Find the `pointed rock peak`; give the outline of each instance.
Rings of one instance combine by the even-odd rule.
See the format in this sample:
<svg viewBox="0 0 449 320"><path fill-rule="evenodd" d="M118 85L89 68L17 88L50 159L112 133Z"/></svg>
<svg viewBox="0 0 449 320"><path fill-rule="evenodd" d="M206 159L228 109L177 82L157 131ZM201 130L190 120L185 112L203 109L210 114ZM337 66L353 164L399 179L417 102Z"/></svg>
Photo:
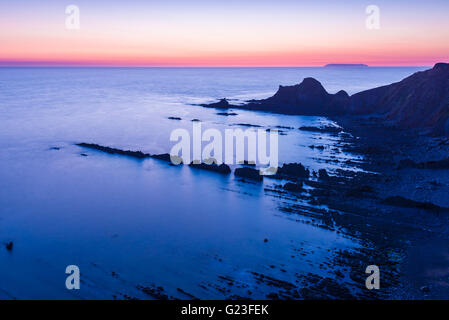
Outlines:
<svg viewBox="0 0 449 320"><path fill-rule="evenodd" d="M311 77L308 77L303 79L302 84L307 85L322 86L320 82L317 80Z"/></svg>
<svg viewBox="0 0 449 320"><path fill-rule="evenodd" d="M339 91L335 94L338 96L340 96L349 97L348 93L346 91L342 90Z"/></svg>
<svg viewBox="0 0 449 320"><path fill-rule="evenodd" d="M327 93L326 91L320 82L314 78L308 77L309 78L304 78L304 79L299 86L301 90L306 90L309 92L323 92Z"/></svg>
<svg viewBox="0 0 449 320"><path fill-rule="evenodd" d="M225 98L221 98L223 99L220 99L218 103L222 105L229 105L229 103L227 99Z"/></svg>

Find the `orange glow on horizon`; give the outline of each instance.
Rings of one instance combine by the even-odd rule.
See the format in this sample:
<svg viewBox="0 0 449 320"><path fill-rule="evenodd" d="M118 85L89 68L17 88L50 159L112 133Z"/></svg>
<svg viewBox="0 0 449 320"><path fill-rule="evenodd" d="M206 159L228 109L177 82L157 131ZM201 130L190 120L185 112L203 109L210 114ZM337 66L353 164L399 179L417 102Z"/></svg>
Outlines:
<svg viewBox="0 0 449 320"><path fill-rule="evenodd" d="M122 3L107 2L117 11L105 12L103 5L86 2L80 4L81 26L79 30L67 30L64 24L65 14L64 7L48 3L45 10L36 4L34 10L14 9L14 5L4 5L0 27L3 31L0 35L0 65L22 65L153 66L221 67L244 66L254 67L321 66L330 63L361 63L373 66L430 66L437 62L449 61L449 23L445 14L446 4L430 5L421 3L406 7L392 3L382 5L381 26L379 30L368 30L365 26L365 6L353 3L345 5L333 3L306 5L299 2L283 0L283 6L276 2L269 2L256 6L240 3L231 4L204 2L198 2L197 6L176 1L174 6L166 6L162 3L139 3L129 7Z"/></svg>

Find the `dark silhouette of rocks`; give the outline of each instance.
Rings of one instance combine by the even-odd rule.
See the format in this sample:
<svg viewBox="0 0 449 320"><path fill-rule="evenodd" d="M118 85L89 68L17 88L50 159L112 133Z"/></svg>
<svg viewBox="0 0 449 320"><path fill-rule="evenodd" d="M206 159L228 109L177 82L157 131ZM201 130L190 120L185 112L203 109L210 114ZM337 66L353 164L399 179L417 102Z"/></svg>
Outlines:
<svg viewBox="0 0 449 320"><path fill-rule="evenodd" d="M239 123L234 125L236 125L236 126L251 127L255 127L259 128L263 126L258 125L243 123Z"/></svg>
<svg viewBox="0 0 449 320"><path fill-rule="evenodd" d="M150 155L150 157L156 159L164 161L169 162L172 164L174 164L172 160L172 157L176 164L182 164L183 162L181 157L175 155L171 156L170 154L166 153L162 154L158 154Z"/></svg>
<svg viewBox="0 0 449 320"><path fill-rule="evenodd" d="M432 133L439 134L449 134L449 63L437 63L433 68L425 71L417 72L399 82L355 94L351 97L348 112L356 114L362 114L379 113L385 116L385 120L390 121L402 127L413 128L430 128Z"/></svg>
<svg viewBox="0 0 449 320"><path fill-rule="evenodd" d="M432 69L417 72L401 81L388 85L360 92L350 96L343 90L333 94L329 94L317 79L306 78L299 84L291 86L280 86L277 92L270 98L259 100L250 100L245 104L232 106L233 108L237 108L286 114L327 116L350 115L375 115L388 124L396 125L402 128L415 128L424 130L428 133L439 135L449 135L449 63L437 63ZM225 108L232 107L225 98L218 102L202 106L208 107Z"/></svg>
<svg viewBox="0 0 449 320"><path fill-rule="evenodd" d="M373 192L373 188L371 186L365 185L360 185L362 186L357 186L349 190L344 194L349 197L354 197L363 198L369 196L366 194L368 194Z"/></svg>
<svg viewBox="0 0 449 320"><path fill-rule="evenodd" d="M300 84L289 86L280 86L275 95L269 98L261 100L254 100L245 105L246 109L260 110L280 113L291 114L314 115L335 115L343 113L345 107L348 103L349 97L345 91L340 91L335 94L329 94L324 88L319 81L313 78L305 78Z"/></svg>
<svg viewBox="0 0 449 320"><path fill-rule="evenodd" d="M103 152L110 154L117 155L122 155L130 157L139 159L152 158L168 162L173 163L171 158L173 158L178 164L182 164L182 158L175 155L171 157L169 153L160 154L156 154L152 155L148 153L144 153L140 151L123 150L115 148L103 146L97 144L89 143L78 143L75 145L82 147Z"/></svg>
<svg viewBox="0 0 449 320"><path fill-rule="evenodd" d="M169 162L171 161L170 156L170 154L166 153L162 154L159 154L151 155L152 158L164 161L168 161Z"/></svg>
<svg viewBox="0 0 449 320"><path fill-rule="evenodd" d="M8 251L12 251L13 247L13 243L11 240L9 243L8 241L5 245L5 246Z"/></svg>
<svg viewBox="0 0 449 320"><path fill-rule="evenodd" d="M293 183L291 182L287 182L287 183L283 185L283 189L289 191L294 192L298 192L302 191L302 182Z"/></svg>
<svg viewBox="0 0 449 320"><path fill-rule="evenodd" d="M260 175L260 174L259 170L253 168L245 167L241 167L243 168L239 168L235 169L234 174L236 176L258 181L262 181L263 179L263 175Z"/></svg>
<svg viewBox="0 0 449 320"><path fill-rule="evenodd" d="M193 300L199 300L198 298L191 294L180 288L177 288L177 291L183 294L189 298Z"/></svg>
<svg viewBox="0 0 449 320"><path fill-rule="evenodd" d="M392 197L387 197L383 202L390 205L409 208L414 208L435 211L447 211L447 209L434 204L429 202L422 202L416 201L400 196L390 196Z"/></svg>
<svg viewBox="0 0 449 320"><path fill-rule="evenodd" d="M319 169L318 174L319 179L324 180L330 179L329 178L329 176L326 170L327 169Z"/></svg>
<svg viewBox="0 0 449 320"><path fill-rule="evenodd" d="M152 287L140 285L137 285L136 288L149 296L157 300L168 300L169 298L169 296L165 293L164 288L160 286L156 287L157 286Z"/></svg>
<svg viewBox="0 0 449 320"><path fill-rule="evenodd" d="M229 174L231 171L230 167L228 165L224 164L217 165L216 163L206 164L208 163L198 163L192 162L188 165L193 168L206 170L216 172L223 174Z"/></svg>
<svg viewBox="0 0 449 320"><path fill-rule="evenodd" d="M138 151L122 150L120 149L102 146L97 144L89 143L77 143L78 146L103 152L110 154L115 154L127 156L135 158L142 159L150 157L152 155Z"/></svg>
<svg viewBox="0 0 449 320"><path fill-rule="evenodd" d="M303 126L298 128L300 129L298 130L305 131L315 132L326 133L338 133L342 131L343 131L343 129L339 127L329 126L319 127Z"/></svg>
<svg viewBox="0 0 449 320"><path fill-rule="evenodd" d="M230 105L226 99L223 99L218 102L204 105L205 107L224 108L240 108L252 110L257 110L287 114L318 115L335 115L343 113L345 107L349 101L349 95L343 90L335 94L329 94L324 88L319 81L313 78L305 78L300 84L289 86L280 86L275 95L269 98L260 100L252 100L243 105Z"/></svg>
<svg viewBox="0 0 449 320"><path fill-rule="evenodd" d="M256 166L256 163L254 161L242 160L244 161L240 161L239 164L249 166Z"/></svg>
<svg viewBox="0 0 449 320"><path fill-rule="evenodd" d="M229 112L220 112L216 113L217 115L228 116L234 116L238 115L237 113L233 112L227 113Z"/></svg>
<svg viewBox="0 0 449 320"><path fill-rule="evenodd" d="M287 126L277 125L276 128L281 129L295 129L293 127Z"/></svg>
<svg viewBox="0 0 449 320"><path fill-rule="evenodd" d="M406 168L430 169L449 169L449 158L445 158L447 159L429 161L423 162L416 162L410 159L408 159L400 160L398 167L399 169Z"/></svg>
<svg viewBox="0 0 449 320"><path fill-rule="evenodd" d="M270 177L277 178L292 177L297 178L301 178L305 179L309 177L310 175L310 171L304 167L301 163L286 163L288 164L284 164L280 167L278 169L275 175L270 176Z"/></svg>
<svg viewBox="0 0 449 320"><path fill-rule="evenodd" d="M226 109L231 107L231 106L227 100L228 99L224 98L215 103L206 104L202 104L202 106L207 107L222 109Z"/></svg>

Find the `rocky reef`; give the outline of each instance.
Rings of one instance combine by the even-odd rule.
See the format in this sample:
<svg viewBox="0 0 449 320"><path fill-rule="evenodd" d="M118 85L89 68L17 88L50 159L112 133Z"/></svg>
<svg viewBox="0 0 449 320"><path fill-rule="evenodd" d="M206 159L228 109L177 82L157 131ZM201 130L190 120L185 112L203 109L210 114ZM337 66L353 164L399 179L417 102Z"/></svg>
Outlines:
<svg viewBox="0 0 449 320"><path fill-rule="evenodd" d="M304 167L301 163L286 163L279 167L275 175L270 176L270 177L282 179L291 178L296 178L305 179L309 177L310 173L310 171Z"/></svg>
<svg viewBox="0 0 449 320"><path fill-rule="evenodd" d="M241 167L243 168L239 168L235 169L234 174L236 176L252 180L258 181L262 181L263 179L263 175L260 175L260 174L259 170L248 167Z"/></svg>
<svg viewBox="0 0 449 320"><path fill-rule="evenodd" d="M188 165L192 168L201 169L209 171L211 171L223 174L229 174L231 171L230 167L228 165L224 164L217 165L216 163L199 163L193 162Z"/></svg>
<svg viewBox="0 0 449 320"><path fill-rule="evenodd" d="M123 150L115 148L103 146L97 144L91 143L78 143L75 145L82 147L107 153L110 154L114 154L127 156L140 159L143 159L151 157L151 155L140 151Z"/></svg>

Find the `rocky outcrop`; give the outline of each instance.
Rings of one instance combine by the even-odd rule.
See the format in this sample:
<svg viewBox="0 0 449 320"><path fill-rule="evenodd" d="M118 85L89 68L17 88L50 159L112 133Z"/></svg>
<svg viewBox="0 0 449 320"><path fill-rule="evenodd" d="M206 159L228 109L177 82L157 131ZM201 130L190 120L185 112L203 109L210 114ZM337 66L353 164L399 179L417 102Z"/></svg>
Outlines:
<svg viewBox="0 0 449 320"><path fill-rule="evenodd" d="M449 134L449 63L437 63L433 68L425 71L418 72L396 83L358 93L351 96L348 108L348 113L357 114L367 114L376 113L384 115L385 120L390 121L402 127L411 128L428 128L432 133L439 134Z"/></svg>
<svg viewBox="0 0 449 320"><path fill-rule="evenodd" d="M302 186L302 182L300 181L295 183L289 182L285 183L282 188L285 190L292 192L299 192L303 191Z"/></svg>
<svg viewBox="0 0 449 320"><path fill-rule="evenodd" d="M428 169L449 169L449 158L445 158L447 159L429 161L421 162L416 162L410 159L404 159L399 161L398 167L399 169L406 168Z"/></svg>
<svg viewBox="0 0 449 320"><path fill-rule="evenodd" d="M439 211L437 212L444 211L448 211L448 209L439 206L429 202L422 202L416 201L400 196L392 196L383 200L384 203L389 205L402 207L409 208L414 208L435 211Z"/></svg>
<svg viewBox="0 0 449 320"><path fill-rule="evenodd" d="M77 143L76 145L81 147L103 152L108 154L128 156L129 157L140 159L152 158L160 160L169 162L172 164L176 163L177 164L182 164L182 158L178 156L174 155L170 156L171 155L167 153L161 154L153 154L145 153L138 151L124 150L100 145L92 143Z"/></svg>
<svg viewBox="0 0 449 320"><path fill-rule="evenodd" d="M168 162L170 162L170 164L175 165L183 164L182 158L176 155L171 155L167 153L163 153L165 154L156 154L150 155L150 157L156 159Z"/></svg>
<svg viewBox="0 0 449 320"><path fill-rule="evenodd" d="M260 174L259 170L247 167L241 167L243 168L239 168L235 169L234 174L236 176L249 179L258 181L262 181L263 179L263 175Z"/></svg>
<svg viewBox="0 0 449 320"><path fill-rule="evenodd" d="M205 163L200 163L192 162L188 165L193 168L207 170L207 171L211 171L223 174L229 174L231 171L230 167L228 165L224 164L217 165L216 163L209 163L211 164Z"/></svg>
<svg viewBox="0 0 449 320"><path fill-rule="evenodd" d="M207 107L221 109L226 109L231 107L230 103L228 102L226 98L224 98L215 103L206 104L202 104L202 106Z"/></svg>
<svg viewBox="0 0 449 320"><path fill-rule="evenodd" d="M275 95L269 98L261 100L254 100L248 103L245 108L249 109L270 111L287 114L318 115L334 115L341 114L344 110L349 101L349 95L343 90L335 94L329 94L324 88L319 81L313 78L305 78L300 84L292 86L280 86Z"/></svg>
<svg viewBox="0 0 449 320"><path fill-rule="evenodd" d="M115 148L107 147L96 144L90 143L77 143L78 146L111 154L115 154L127 156L140 159L148 158L152 155L139 151L123 150Z"/></svg>
<svg viewBox="0 0 449 320"><path fill-rule="evenodd" d="M350 96L343 90L335 94L329 94L324 88L319 81L312 78L306 78L299 84L291 86L280 86L277 92L270 98L259 100L252 100L242 105L232 105L233 108L238 108L286 114L327 116L346 115L360 115L377 114L385 121L403 128L414 128L424 130L428 133L439 135L449 135L449 63L438 63L431 69L415 73L399 82L360 92ZM218 102L203 106L219 108L227 108L232 107L225 98Z"/></svg>
<svg viewBox="0 0 449 320"><path fill-rule="evenodd" d="M275 175L274 176L270 176L268 177L279 178L298 178L305 179L309 178L310 174L310 171L304 167L301 163L286 163L279 167Z"/></svg>
<svg viewBox="0 0 449 320"><path fill-rule="evenodd" d="M334 126L315 127L307 126L306 126L299 127L299 130L304 131L316 132L325 133L330 133L335 134L339 133L343 131L343 128Z"/></svg>
<svg viewBox="0 0 449 320"><path fill-rule="evenodd" d="M12 251L13 247L13 243L11 240L9 243L8 241L5 245L5 246L8 251Z"/></svg>
<svg viewBox="0 0 449 320"><path fill-rule="evenodd" d="M329 178L329 176L326 170L327 169L319 169L318 174L319 179L324 180L330 179Z"/></svg>

